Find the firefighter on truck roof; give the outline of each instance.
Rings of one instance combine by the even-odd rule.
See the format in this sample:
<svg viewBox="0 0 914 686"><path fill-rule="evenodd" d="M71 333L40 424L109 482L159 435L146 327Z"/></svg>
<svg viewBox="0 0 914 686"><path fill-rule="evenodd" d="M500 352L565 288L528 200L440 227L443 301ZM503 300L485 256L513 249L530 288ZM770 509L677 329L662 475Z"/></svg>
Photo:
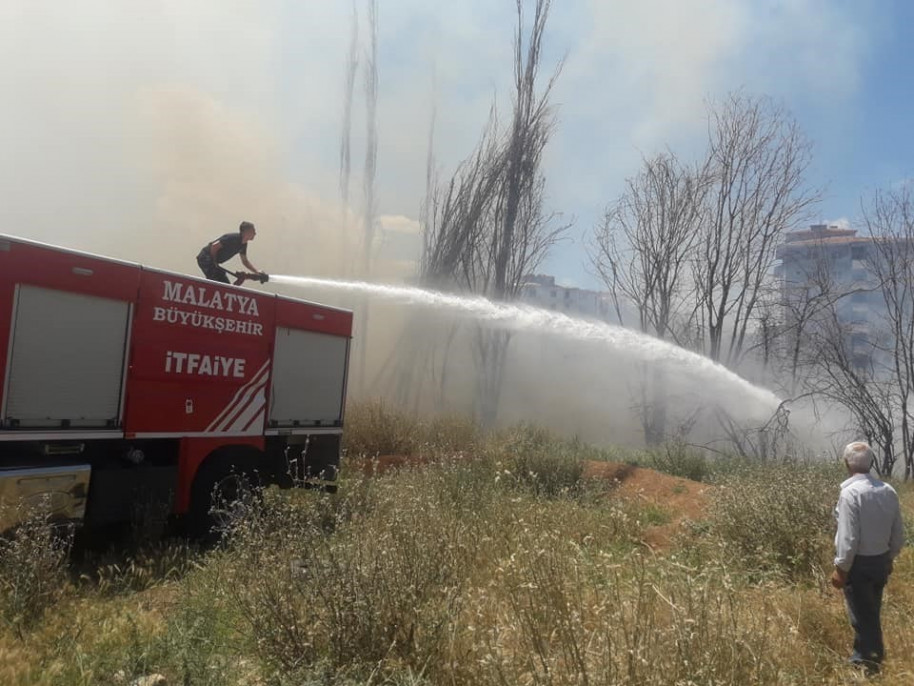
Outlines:
<svg viewBox="0 0 914 686"><path fill-rule="evenodd" d="M228 284L227 270L219 266L236 255L240 255L243 265L256 274L261 282L265 282L267 277L265 273L259 270L247 259L247 243L255 238L256 232L254 224L244 220L240 225L238 233L227 233L208 243L203 247L197 257L197 264L207 279L214 281Z"/></svg>

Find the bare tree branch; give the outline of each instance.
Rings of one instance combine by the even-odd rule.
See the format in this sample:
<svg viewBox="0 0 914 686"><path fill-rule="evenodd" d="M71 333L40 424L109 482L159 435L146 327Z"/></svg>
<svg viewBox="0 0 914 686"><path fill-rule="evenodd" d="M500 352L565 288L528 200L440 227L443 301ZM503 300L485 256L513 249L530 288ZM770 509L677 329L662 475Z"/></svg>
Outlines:
<svg viewBox="0 0 914 686"><path fill-rule="evenodd" d="M695 291L689 274L698 240L704 199L709 187L709 179L703 169L684 166L670 152L643 161L642 172L626 181L626 192L606 211L602 222L596 229L589 248L591 262L611 293L618 318L624 323L630 310L634 309L638 328L646 333L681 344L691 335ZM661 368L656 367L651 370L643 370L639 411L646 442L651 445L665 439L668 390Z"/></svg>
<svg viewBox="0 0 914 686"><path fill-rule="evenodd" d="M548 97L561 68L561 63L545 86L540 90L538 76L550 0L536 0L531 26L525 26L523 3L517 0L517 30L515 36L513 113L508 127L502 133L494 107L476 149L458 168L451 179L429 194L421 271L422 282L435 288L470 292L502 300L516 299L526 275L533 271L566 228L558 215L545 211L545 180L541 170L541 157L555 124ZM474 345L478 372L477 411L484 422L493 422L499 398L510 335L503 331L479 327Z"/></svg>
<svg viewBox="0 0 914 686"><path fill-rule="evenodd" d="M721 104L711 107L707 169L712 178L712 188L708 195L707 216L699 244L698 258L694 263L694 277L698 293L698 306L708 337L708 355L733 366L739 363L763 290L765 281L774 263L777 247L785 232L805 221L821 194L806 187L805 174L811 159L811 149L796 123L786 112L766 98L754 98L736 93Z"/></svg>
<svg viewBox="0 0 914 686"><path fill-rule="evenodd" d="M355 0L353 0L349 49L347 54L343 112L343 122L340 149L340 186L341 198L344 212L348 211L349 199L349 186L351 170L351 144L352 106L355 82L358 66L358 14Z"/></svg>

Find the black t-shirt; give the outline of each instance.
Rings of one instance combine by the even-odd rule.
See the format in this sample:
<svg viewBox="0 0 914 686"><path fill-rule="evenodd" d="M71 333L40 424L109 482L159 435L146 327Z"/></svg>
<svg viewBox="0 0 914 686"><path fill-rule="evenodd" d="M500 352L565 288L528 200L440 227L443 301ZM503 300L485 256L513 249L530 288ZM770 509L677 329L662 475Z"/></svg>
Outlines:
<svg viewBox="0 0 914 686"><path fill-rule="evenodd" d="M220 246L216 254L216 263L220 264L225 262L238 254L246 256L246 243L242 243L241 232L223 234L218 240ZM211 245L217 241L212 241Z"/></svg>

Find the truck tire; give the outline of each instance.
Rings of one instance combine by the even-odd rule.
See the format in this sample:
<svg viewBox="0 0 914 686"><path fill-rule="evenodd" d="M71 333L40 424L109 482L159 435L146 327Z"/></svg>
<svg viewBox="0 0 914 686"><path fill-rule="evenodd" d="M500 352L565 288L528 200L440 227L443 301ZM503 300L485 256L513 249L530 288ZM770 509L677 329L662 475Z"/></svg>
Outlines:
<svg viewBox="0 0 914 686"><path fill-rule="evenodd" d="M204 542L218 542L234 517L241 513L244 507L259 501L262 482L257 470L257 461L249 456L236 456L230 460L208 458L198 471L192 486L190 508L188 514L188 532L190 536Z"/></svg>

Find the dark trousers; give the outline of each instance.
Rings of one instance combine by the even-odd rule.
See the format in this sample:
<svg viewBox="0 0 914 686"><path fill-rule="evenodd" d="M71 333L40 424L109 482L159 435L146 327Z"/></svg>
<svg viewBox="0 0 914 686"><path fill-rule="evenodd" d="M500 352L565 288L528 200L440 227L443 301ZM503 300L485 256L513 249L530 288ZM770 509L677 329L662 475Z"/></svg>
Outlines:
<svg viewBox="0 0 914 686"><path fill-rule="evenodd" d="M856 556L848 575L844 592L849 619L855 633L853 661L878 665L884 659L884 649L881 622L881 610L883 591L889 575L890 557L887 553L879 556Z"/></svg>
<svg viewBox="0 0 914 686"><path fill-rule="evenodd" d="M204 248L197 256L197 261L198 265L205 276L209 280L227 284L230 283L225 270L216 265L209 253L208 248Z"/></svg>

